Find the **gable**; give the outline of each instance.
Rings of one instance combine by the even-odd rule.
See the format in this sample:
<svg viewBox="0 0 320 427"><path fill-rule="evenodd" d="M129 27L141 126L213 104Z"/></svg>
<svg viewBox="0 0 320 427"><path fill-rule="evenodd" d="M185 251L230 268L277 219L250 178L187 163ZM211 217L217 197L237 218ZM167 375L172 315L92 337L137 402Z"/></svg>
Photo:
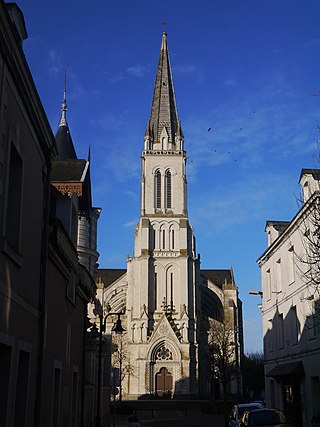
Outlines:
<svg viewBox="0 0 320 427"><path fill-rule="evenodd" d="M178 338L179 332L178 330L174 330L174 325L171 325L166 315L164 313L156 325L154 330L151 336L149 341L150 345L162 339L170 340L180 346L180 342Z"/></svg>

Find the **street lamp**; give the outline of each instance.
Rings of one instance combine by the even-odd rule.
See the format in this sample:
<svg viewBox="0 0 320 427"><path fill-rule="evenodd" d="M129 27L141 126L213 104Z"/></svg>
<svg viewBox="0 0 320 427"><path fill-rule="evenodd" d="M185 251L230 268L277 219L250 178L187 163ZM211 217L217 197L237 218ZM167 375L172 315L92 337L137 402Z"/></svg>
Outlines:
<svg viewBox="0 0 320 427"><path fill-rule="evenodd" d="M260 295L261 297L263 296L263 292L258 290L251 290L250 289L249 294L254 295Z"/></svg>
<svg viewBox="0 0 320 427"><path fill-rule="evenodd" d="M248 292L250 295L254 295L262 297L261 298L262 300L263 296L263 291L255 290L251 290ZM257 305L259 306L258 307L261 311L262 312L263 307L261 303Z"/></svg>
<svg viewBox="0 0 320 427"><path fill-rule="evenodd" d="M99 345L98 350L99 348L98 359L98 382L97 397L96 420L95 427L101 427L101 416L100 412L101 404L101 390L102 358L102 336L106 329L106 320L109 316L114 315L118 316L117 320L111 330L113 332L118 334L122 334L125 330L122 326L120 316L124 314L124 312L116 313L109 312L104 317L103 313L99 314L99 322L100 326L99 331Z"/></svg>

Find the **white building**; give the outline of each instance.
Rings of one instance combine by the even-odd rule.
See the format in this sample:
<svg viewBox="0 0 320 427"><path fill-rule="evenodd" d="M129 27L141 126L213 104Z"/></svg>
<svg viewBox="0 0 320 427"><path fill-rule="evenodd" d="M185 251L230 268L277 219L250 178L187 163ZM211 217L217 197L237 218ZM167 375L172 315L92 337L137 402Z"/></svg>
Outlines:
<svg viewBox="0 0 320 427"><path fill-rule="evenodd" d="M303 169L300 178L302 190L302 206L291 222L267 221L266 230L268 237L268 248L257 261L261 269L262 285L262 309L266 386L266 400L268 406L282 408L295 426L311 426L313 421L320 415L320 339L319 316L319 281L320 253L318 228L320 212L319 207L320 195L319 188L320 170L309 170Z"/></svg>
<svg viewBox="0 0 320 427"><path fill-rule="evenodd" d="M205 349L199 347L200 340L207 339L208 318L221 319L227 310L233 320L236 363L239 368L242 351L242 321L241 302L238 298L238 290L234 280L232 269L220 270L200 270L200 256L196 254L195 239L188 217L187 203L186 152L184 148L184 137L178 117L166 36L163 32L151 112L144 138L142 156L141 202L140 219L135 229L134 254L127 259L127 270L102 269L98 271L97 285L99 299L109 306L112 312L125 311L126 342L124 351L127 370L122 387L123 396L134 399L146 394L169 395L184 398L210 394L212 385L209 374L199 367L205 358ZM235 395L241 393L241 382L238 375L230 386L230 392ZM114 323L108 317L109 327Z"/></svg>

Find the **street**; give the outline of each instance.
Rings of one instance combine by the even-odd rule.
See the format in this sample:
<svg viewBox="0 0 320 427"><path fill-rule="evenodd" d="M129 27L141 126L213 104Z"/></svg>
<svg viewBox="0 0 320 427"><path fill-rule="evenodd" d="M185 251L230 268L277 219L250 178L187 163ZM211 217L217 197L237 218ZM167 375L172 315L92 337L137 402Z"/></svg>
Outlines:
<svg viewBox="0 0 320 427"><path fill-rule="evenodd" d="M137 416L141 425L145 427L165 426L168 427L207 427L211 426L218 427L224 427L224 418L223 414L213 415L203 415L198 408L188 408L187 406L183 409L163 409L159 410L155 409L152 410L152 404L150 401L150 409L143 408L143 410L137 411ZM128 419L128 416L121 415L117 415L114 426L110 423L112 427L126 427Z"/></svg>

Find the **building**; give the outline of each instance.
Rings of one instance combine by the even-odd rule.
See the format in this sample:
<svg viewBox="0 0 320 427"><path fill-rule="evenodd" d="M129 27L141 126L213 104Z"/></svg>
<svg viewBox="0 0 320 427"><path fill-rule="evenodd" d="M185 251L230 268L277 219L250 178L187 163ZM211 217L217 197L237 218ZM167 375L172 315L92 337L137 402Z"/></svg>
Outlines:
<svg viewBox="0 0 320 427"><path fill-rule="evenodd" d="M188 219L186 166L187 156L184 147L184 136L178 115L167 43L167 34L163 32L150 117L147 125L142 152L141 208L139 221L134 230L134 255L127 258L127 269L99 269L97 276L97 294L105 309L115 312L125 311L124 325L127 332L121 343L122 383L119 391L125 398L134 399L155 395L159 397L190 398L211 395L213 376L208 375L208 356L207 349L209 319L215 319L222 323L227 315L233 332L232 341L236 371L229 385L229 392L235 396L241 394L240 361L243 348L241 303L232 270L201 270L193 229ZM114 319L110 318L108 322L110 328Z"/></svg>
<svg viewBox="0 0 320 427"><path fill-rule="evenodd" d="M91 425L95 413L91 407L96 391L95 379L88 381L87 368L93 353L97 354L97 349L89 349L87 331L88 327L87 304L95 298L96 288L94 279L99 255L97 251L97 223L101 210L92 206L90 170L90 152L86 160L77 158L66 116L67 107L65 87L63 98L61 117L55 138L58 155L52 159L50 216L49 221L49 239L47 273L47 303L46 314L48 331L46 341L47 356L44 360L44 372L50 372L53 363L53 375L51 381L45 375L43 387L42 398L44 402L51 402L51 413L48 409L48 403L42 406L41 421L42 425L49 425L53 420L53 407L60 425Z"/></svg>
<svg viewBox="0 0 320 427"><path fill-rule="evenodd" d="M266 394L267 405L283 409L293 425L309 427L320 416L320 366L319 291L319 224L319 205L320 197L319 186L320 170L303 169L300 176L300 182L302 189L302 201L300 209L291 221L267 221L266 228L268 239L268 247L258 260L261 271L262 287L262 312L264 343Z"/></svg>
<svg viewBox="0 0 320 427"><path fill-rule="evenodd" d="M1 425L36 425L36 403L39 398L38 390L41 373L41 362L45 325L42 309L47 272L46 268L48 253L48 249L45 240L48 236L51 156L55 149L55 141L36 89L22 49L23 40L27 38L27 33L22 12L16 5L0 2L0 9L0 152L0 224L1 230L0 253L0 328L1 381L0 412Z"/></svg>
<svg viewBox="0 0 320 427"><path fill-rule="evenodd" d="M0 2L0 242L0 425L7 427L15 425L28 426L84 426L85 412L85 369L87 322L87 304L94 298L96 290L94 276L98 254L96 250L96 228L100 210L92 207L90 175L90 160L77 160L66 118L66 101L64 97L59 129L55 139L40 100L24 55L22 45L27 35L23 14L16 4Z"/></svg>

